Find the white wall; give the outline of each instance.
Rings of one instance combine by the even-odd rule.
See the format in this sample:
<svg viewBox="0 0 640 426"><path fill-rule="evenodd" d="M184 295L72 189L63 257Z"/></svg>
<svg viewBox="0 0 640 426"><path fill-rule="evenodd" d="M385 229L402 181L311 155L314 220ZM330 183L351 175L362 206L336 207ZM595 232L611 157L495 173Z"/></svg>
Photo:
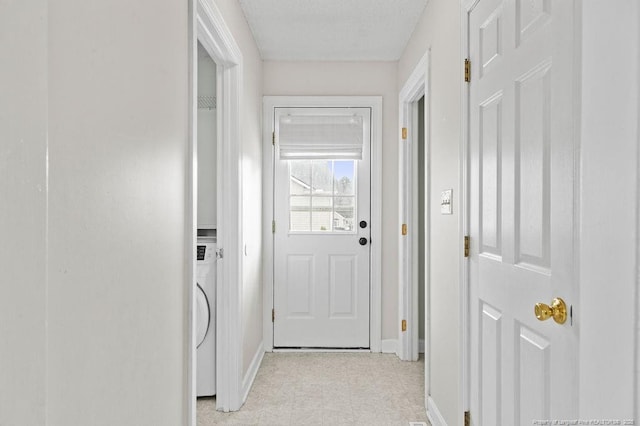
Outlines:
<svg viewBox="0 0 640 426"><path fill-rule="evenodd" d="M192 229L186 214L188 131L188 2L158 3L151 0L107 2L88 0L80 2L49 2L48 38L49 78L49 163L48 272L47 419L49 425L176 425L186 422L186 365L188 270L185 234Z"/></svg>
<svg viewBox="0 0 640 426"><path fill-rule="evenodd" d="M398 267L397 260L399 224L397 211L398 201L398 128L397 122L398 106L396 80L396 62L282 62L264 61L264 95L354 96L359 95L379 95L383 96L382 151L383 186L382 191L382 297L382 339L398 339Z"/></svg>
<svg viewBox="0 0 640 426"><path fill-rule="evenodd" d="M134 3L89 1L79 2L1 2L0 13L0 53L3 57L0 110L0 195L3 199L0 220L0 316L2 379L0 383L0 422L4 425L176 425L185 423L187 298L185 258L185 200L188 129L187 1L158 7L157 2L142 0Z"/></svg>
<svg viewBox="0 0 640 426"><path fill-rule="evenodd" d="M243 264L243 303L242 307L243 335L243 370L246 374L252 360L257 352L262 350L262 235L262 155L261 132L262 110L262 62L257 46L237 0L214 0L220 10L242 53L243 59L243 82L241 103L243 190L243 232L246 249Z"/></svg>
<svg viewBox="0 0 640 426"><path fill-rule="evenodd" d="M0 425L43 425L45 418L46 384L46 278L47 139L47 26L46 0L37 0L32 2L0 2L0 94L0 198Z"/></svg>
<svg viewBox="0 0 640 426"><path fill-rule="evenodd" d="M0 230L2 241L0 248L0 369L0 423L10 425L175 425L187 423L187 305L190 295L187 236L192 230L187 214L189 108L188 1L161 5L149 0L133 2L3 2L0 6L0 51L3 58L0 106ZM252 356L261 345L260 234L260 115L262 74L260 58L236 2L226 1L228 16L244 55L244 153L247 256L245 263L245 347Z"/></svg>
<svg viewBox="0 0 640 426"><path fill-rule="evenodd" d="M398 64L398 87L402 87L427 49L431 48L430 116L431 166L431 180L427 183L431 190L431 212L430 261L431 269L429 273L431 299L426 307L430 318L430 394L446 422L451 425L460 424L463 410L460 404L460 363L461 357L460 336L461 326L458 300L462 297L459 290L460 236L458 228L460 208L459 155L461 116L461 92L462 66L460 54L460 2L448 0L430 0ZM441 190L453 189L453 215L441 215L439 209Z"/></svg>
<svg viewBox="0 0 640 426"><path fill-rule="evenodd" d="M207 103L207 107L198 106L197 114L197 229L216 229L217 219L217 130L217 108L210 108L211 104ZM216 97L216 65L203 46L198 42L197 55L197 92L199 105L201 97Z"/></svg>
<svg viewBox="0 0 640 426"><path fill-rule="evenodd" d="M582 101L580 165L581 169L580 206L581 210L580 277L580 307L577 313L577 325L580 330L580 392L579 397L580 417L588 419L639 419L638 390L635 383L638 378L637 354L638 312L637 298L638 288L638 184L639 52L640 7L635 0L619 0L614 2L582 1Z"/></svg>

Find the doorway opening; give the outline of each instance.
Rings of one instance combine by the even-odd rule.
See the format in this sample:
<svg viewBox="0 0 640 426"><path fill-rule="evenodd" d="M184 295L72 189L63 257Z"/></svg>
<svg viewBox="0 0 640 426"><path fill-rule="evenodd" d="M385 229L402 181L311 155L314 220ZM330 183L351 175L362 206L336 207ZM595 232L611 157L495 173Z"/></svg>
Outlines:
<svg viewBox="0 0 640 426"><path fill-rule="evenodd" d="M430 54L429 49L417 65L402 89L399 96L401 134L400 139L401 150L399 163L399 214L402 227L399 246L399 318L404 330L399 333L398 357L406 361L418 361L420 352L424 352L425 407L430 391L429 319L429 247L430 223L429 218L430 204L430 175L429 106L430 93L429 84L429 68Z"/></svg>
<svg viewBox="0 0 640 426"><path fill-rule="evenodd" d="M242 386L242 325L240 308L242 297L242 277L241 250L243 237L240 221L242 217L242 177L240 144L240 103L242 64L242 55L218 8L212 0L193 0L191 4L191 51L189 68L191 77L191 116L190 158L191 180L188 192L191 223L187 246L194 249L185 257L190 260L188 293L189 297L188 339L186 351L188 359L187 372L188 424L196 425L198 385L198 298L202 307L208 301L210 315L216 319L209 321L209 332L215 335L215 377L216 411L237 411L243 403ZM198 292L198 255L215 266L213 297L204 298ZM215 238L215 248L198 242L199 237ZM203 81L198 94L198 68L206 63L202 71Z"/></svg>
<svg viewBox="0 0 640 426"><path fill-rule="evenodd" d="M418 352L424 354L425 352L425 341L426 287L426 275L427 271L426 266L427 255L426 250L426 225L427 221L426 198L426 145L425 122L425 98L423 95L417 102L418 115L417 138L418 151L417 166L418 222L418 243L417 248L418 270Z"/></svg>
<svg viewBox="0 0 640 426"><path fill-rule="evenodd" d="M267 96L264 100L264 144L263 157L265 211L273 214L264 216L264 339L266 352L277 348L339 348L366 349L379 353L381 348L381 177L381 97L291 97ZM334 136L300 145L299 139L319 132ZM299 332L302 322L319 326L310 332ZM279 257L278 252L291 247L298 239L301 245ZM305 132L310 124L318 132ZM337 323L343 324L336 330L329 329ZM325 287L320 294L315 283ZM367 158L365 168L362 162L362 158Z"/></svg>
<svg viewBox="0 0 640 426"><path fill-rule="evenodd" d="M400 333L398 356L403 360L417 360L420 347L421 330L425 348L428 347L428 311L427 307L429 266L428 260L429 222L427 213L429 209L429 153L428 124L429 109L428 76L429 52L427 52L416 67L403 88L399 96L400 112L400 122L402 129L399 171L400 218L402 225L399 248L399 256L400 274L399 279L400 321L406 328L405 332ZM422 307L423 315L419 315ZM428 366L428 358L424 364Z"/></svg>
<svg viewBox="0 0 640 426"><path fill-rule="evenodd" d="M274 188L273 215L275 224L272 228L274 243L274 305L272 319L274 334L274 348L369 348L370 256L370 193L370 154L371 108L286 108L276 107L274 111Z"/></svg>
<svg viewBox="0 0 640 426"><path fill-rule="evenodd" d="M218 166L217 162L218 140L217 136L216 73L216 65L202 44L197 42L197 109L196 120L197 198L196 218L197 228L196 251L196 310L196 397L201 398L216 398L216 286L218 252L217 247L217 202L218 198L217 175Z"/></svg>

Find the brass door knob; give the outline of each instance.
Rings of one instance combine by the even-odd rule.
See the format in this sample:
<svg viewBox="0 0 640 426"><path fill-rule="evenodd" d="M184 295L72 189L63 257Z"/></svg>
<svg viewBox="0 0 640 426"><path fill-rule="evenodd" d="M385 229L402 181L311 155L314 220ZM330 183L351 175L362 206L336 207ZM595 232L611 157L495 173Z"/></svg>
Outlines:
<svg viewBox="0 0 640 426"><path fill-rule="evenodd" d="M564 324L566 320L567 316L567 307L564 301L560 298L555 298L552 302L551 306L543 303L537 303L534 308L534 310L537 320L544 321L552 317L556 323L560 324Z"/></svg>

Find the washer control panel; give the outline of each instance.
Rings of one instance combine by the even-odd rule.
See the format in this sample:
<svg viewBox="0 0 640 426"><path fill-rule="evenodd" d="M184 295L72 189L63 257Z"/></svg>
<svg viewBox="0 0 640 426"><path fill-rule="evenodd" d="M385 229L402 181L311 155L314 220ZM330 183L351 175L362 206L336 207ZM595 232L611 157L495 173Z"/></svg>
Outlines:
<svg viewBox="0 0 640 426"><path fill-rule="evenodd" d="M205 245L198 245L197 248L197 260L200 261L201 261L205 259L206 247Z"/></svg>
<svg viewBox="0 0 640 426"><path fill-rule="evenodd" d="M196 248L197 248L196 254L197 258L197 261L207 261L215 259L215 244L197 244Z"/></svg>

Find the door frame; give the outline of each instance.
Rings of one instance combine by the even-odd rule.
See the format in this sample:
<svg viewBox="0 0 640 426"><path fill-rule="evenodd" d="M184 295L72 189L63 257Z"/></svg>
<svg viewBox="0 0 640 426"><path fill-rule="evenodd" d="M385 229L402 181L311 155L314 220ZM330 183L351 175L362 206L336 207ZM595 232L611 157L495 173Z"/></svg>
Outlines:
<svg viewBox="0 0 640 426"><path fill-rule="evenodd" d="M461 325L460 388L459 403L464 412L470 411L471 402L470 377L471 359L470 346L471 342L470 293L469 258L467 257L462 260L459 273L460 285L460 301ZM460 161L460 217L459 222L460 235L469 236L470 212L469 214L470 198L469 164L470 148L469 121L470 117L470 91L469 84L460 78L461 91L461 116ZM461 8L461 40L460 49L462 61L470 55L469 35L469 15L471 11L480 0L466 0ZM464 243L460 248L460 252L464 252Z"/></svg>
<svg viewBox="0 0 640 426"><path fill-rule="evenodd" d="M273 352L273 333L272 310L274 306L274 240L272 230L272 223L274 216L274 172L273 161L274 151L272 142L273 132L273 114L276 107L290 108L303 107L334 107L339 108L358 107L371 108L371 160L370 164L371 182L371 242L370 279L370 352L381 352L382 316L381 270L382 258L381 254L382 188L382 96L264 96L263 101L263 245L263 279L264 283L263 304L263 331L264 349L268 352Z"/></svg>
<svg viewBox="0 0 640 426"><path fill-rule="evenodd" d="M219 10L213 0L190 0L189 32L190 46L189 80L190 103L189 155L188 159L189 183L187 194L187 216L188 220L187 247L195 247L197 235L197 41L202 44L216 64L217 82L217 216L217 249L225 255L217 264L216 301L216 408L220 411L236 411L242 406L242 317L241 313L242 291L242 267L241 255L242 239L242 167L241 144L237 143L241 138L240 103L243 64L241 52ZM188 424L196 425L196 358L197 350L195 346L196 322L196 290L197 267L194 250L189 250L186 259L189 266L187 283L188 305L187 338L185 351L187 360L187 408Z"/></svg>
<svg viewBox="0 0 640 426"><path fill-rule="evenodd" d="M402 140L402 134L398 135L401 148L399 158L399 216L401 224L406 224L408 228L407 236L400 232L398 257L399 271L399 312L398 324L402 324L402 320L407 320L407 331L403 332L399 329L398 347L397 354L402 361L418 361L419 354L418 262L423 261L425 266L425 394L429 394L429 363L427 357L430 339L429 332L429 316L428 305L430 289L429 271L430 231L429 213L431 209L430 197L431 193L430 182L430 74L430 49L429 47L406 81L399 95L399 127L407 129L407 138ZM425 193L425 259L417 259L419 238L418 231L418 187L418 102L424 95Z"/></svg>

